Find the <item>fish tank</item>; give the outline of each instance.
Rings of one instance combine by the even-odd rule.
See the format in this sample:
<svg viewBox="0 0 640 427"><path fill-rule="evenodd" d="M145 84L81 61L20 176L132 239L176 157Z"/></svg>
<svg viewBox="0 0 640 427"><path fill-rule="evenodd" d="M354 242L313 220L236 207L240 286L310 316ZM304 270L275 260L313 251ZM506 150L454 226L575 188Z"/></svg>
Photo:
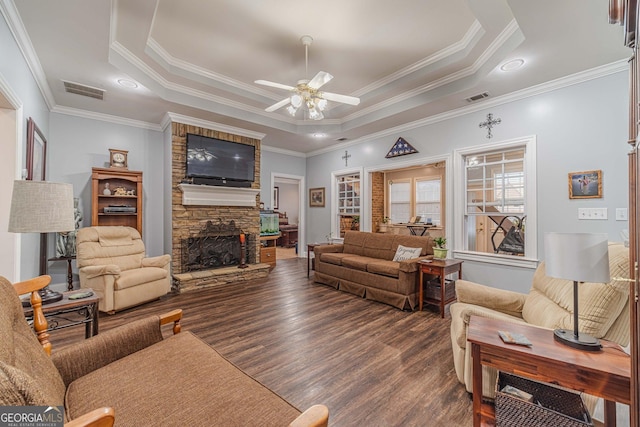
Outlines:
<svg viewBox="0 0 640 427"><path fill-rule="evenodd" d="M279 228L279 217L278 213L262 212L260 214L260 236L278 235L280 233Z"/></svg>

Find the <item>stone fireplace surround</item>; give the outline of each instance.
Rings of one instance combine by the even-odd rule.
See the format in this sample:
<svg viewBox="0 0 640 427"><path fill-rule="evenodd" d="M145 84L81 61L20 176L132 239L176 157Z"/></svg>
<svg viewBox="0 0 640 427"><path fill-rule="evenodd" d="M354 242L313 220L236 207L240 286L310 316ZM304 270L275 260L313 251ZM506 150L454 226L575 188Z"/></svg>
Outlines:
<svg viewBox="0 0 640 427"><path fill-rule="evenodd" d="M173 289L178 292L266 277L269 272L269 265L259 263L260 243L259 237L260 223L258 202L260 185L260 140L185 124L172 122L172 253ZM181 183L185 179L186 148L186 137L188 133L237 142L255 146L255 180L252 184L251 189L186 185ZM183 267L183 240L199 235L209 221L214 223L227 224L233 221L235 226L244 232L247 237L246 243L248 268L240 269L237 265L194 271L186 271ZM189 199L189 190L196 190L197 197ZM241 203L230 201L239 198L245 201ZM228 193L223 197L215 196L221 192ZM253 204L247 192L253 193ZM235 203L236 206L225 206L226 203Z"/></svg>

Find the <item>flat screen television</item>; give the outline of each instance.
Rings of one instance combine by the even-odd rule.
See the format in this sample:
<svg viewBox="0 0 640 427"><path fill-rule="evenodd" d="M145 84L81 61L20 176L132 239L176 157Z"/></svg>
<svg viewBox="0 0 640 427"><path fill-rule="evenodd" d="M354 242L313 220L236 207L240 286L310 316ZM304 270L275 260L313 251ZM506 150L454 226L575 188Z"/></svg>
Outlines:
<svg viewBox="0 0 640 427"><path fill-rule="evenodd" d="M187 134L187 149L186 174L187 178L206 178L223 182L227 181L246 182L254 182L255 164L255 146L191 134Z"/></svg>

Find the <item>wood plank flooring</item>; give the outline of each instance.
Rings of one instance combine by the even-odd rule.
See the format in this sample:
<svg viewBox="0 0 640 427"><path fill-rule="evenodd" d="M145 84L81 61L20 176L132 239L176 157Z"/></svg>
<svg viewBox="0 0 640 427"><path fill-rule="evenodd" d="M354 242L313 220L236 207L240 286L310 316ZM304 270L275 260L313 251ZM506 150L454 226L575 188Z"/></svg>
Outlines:
<svg viewBox="0 0 640 427"><path fill-rule="evenodd" d="M472 422L472 401L462 385L458 382L454 371L450 339L450 318L441 319L437 313L426 308L423 312L404 312L380 303L373 302L314 283L306 277L306 259L278 260L277 266L266 279L173 295L111 316L100 313L100 331L106 330L152 313L162 313L174 308L183 308L183 330L190 330L213 347L237 366L302 410L316 403L323 403L330 408L330 426L470 426ZM50 332L54 351L83 338L85 330L81 327Z"/></svg>

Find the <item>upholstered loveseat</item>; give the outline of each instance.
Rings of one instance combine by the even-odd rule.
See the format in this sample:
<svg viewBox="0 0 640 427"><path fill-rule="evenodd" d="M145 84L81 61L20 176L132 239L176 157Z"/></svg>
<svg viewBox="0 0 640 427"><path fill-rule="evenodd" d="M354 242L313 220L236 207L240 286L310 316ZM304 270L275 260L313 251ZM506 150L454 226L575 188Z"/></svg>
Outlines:
<svg viewBox="0 0 640 427"><path fill-rule="evenodd" d="M346 231L343 244L323 245L314 247L315 261L314 281L372 300L385 303L401 309L413 310L417 304L419 260L433 259L433 239L428 236L414 236L352 231ZM421 248L419 257L398 262L393 260L399 245L409 248Z"/></svg>
<svg viewBox="0 0 640 427"><path fill-rule="evenodd" d="M170 255L147 257L144 244L138 231L134 228L122 226L96 226L79 229L77 236L77 261L81 288L92 288L100 298L98 310L112 314L117 311L156 299L168 293L171 288Z"/></svg>
<svg viewBox="0 0 640 427"><path fill-rule="evenodd" d="M454 365L459 381L466 386L467 392L472 392L472 365L470 345L467 341L467 328L471 316L481 316L516 323L525 323L549 329L573 329L573 285L571 281L552 278L545 275L545 263L541 263L534 274L532 287L528 295L490 287L463 280L456 281L457 302L450 305L451 319L451 337ZM622 244L609 243L609 261L612 280L608 283L582 283L579 289L579 326L581 332L625 346L629 344L629 289L627 281L612 278L629 278L629 251ZM496 372L494 368L483 367L483 396L491 398L495 395Z"/></svg>
<svg viewBox="0 0 640 427"><path fill-rule="evenodd" d="M33 292L31 299L34 310L34 325L38 338L26 321L19 298L11 283L0 276L0 406L64 406L64 418L68 426L92 425L97 426L126 426L261 426L327 427L328 409L322 405L312 406L303 414L282 398L244 373L193 334L180 331L181 310L176 310L164 316L154 316L128 323L48 355L51 349L38 293ZM43 276L15 285L22 293L42 287L51 280L48 276ZM164 339L160 324L173 324L174 335Z"/></svg>

